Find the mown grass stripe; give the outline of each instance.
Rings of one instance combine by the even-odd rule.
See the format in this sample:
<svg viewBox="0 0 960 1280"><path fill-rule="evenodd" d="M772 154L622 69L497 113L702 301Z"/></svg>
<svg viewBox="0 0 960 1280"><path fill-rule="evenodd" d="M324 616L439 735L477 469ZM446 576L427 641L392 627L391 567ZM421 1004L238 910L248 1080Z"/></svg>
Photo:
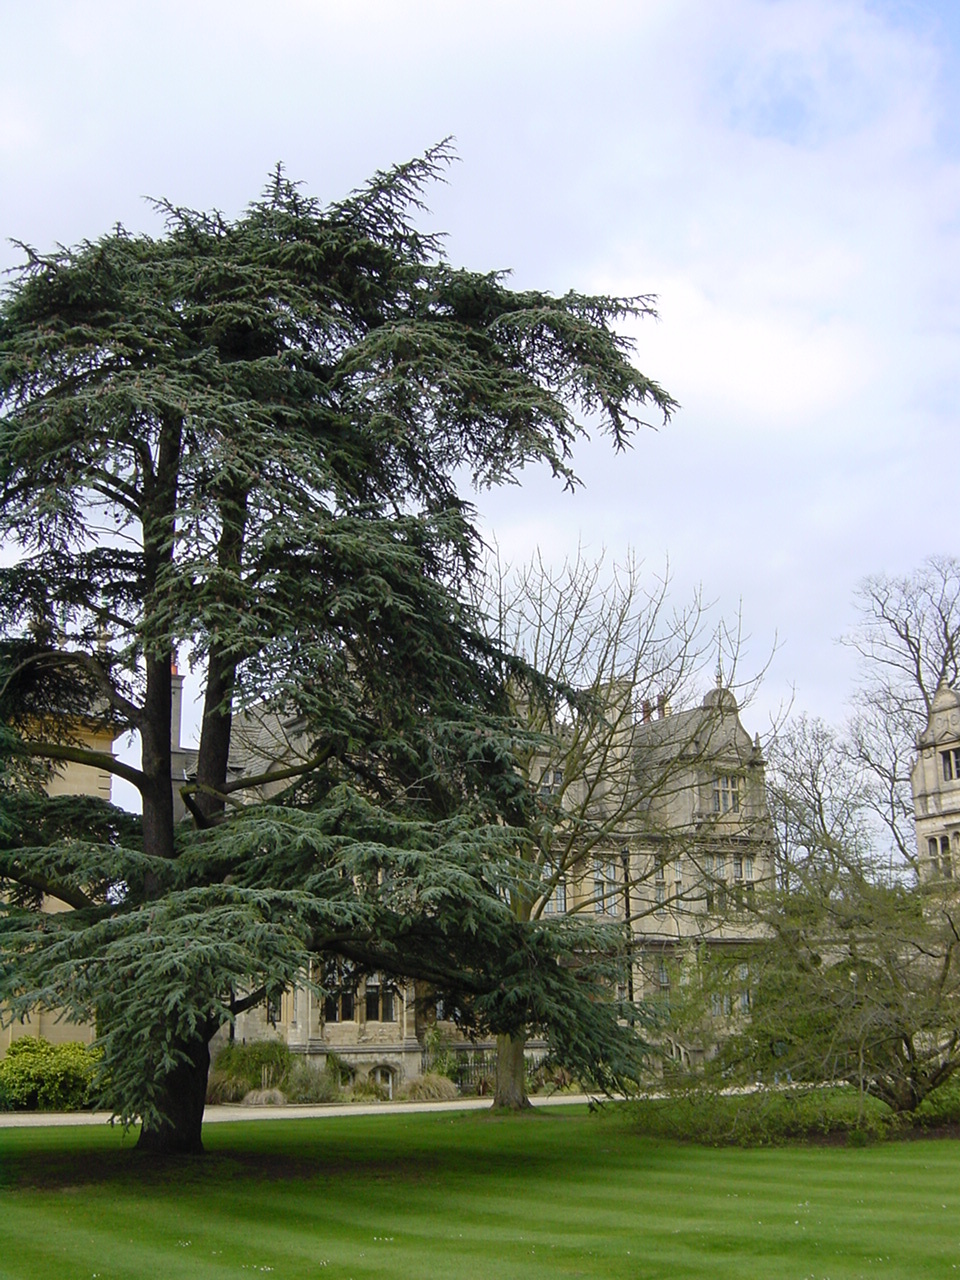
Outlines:
<svg viewBox="0 0 960 1280"><path fill-rule="evenodd" d="M769 1150L709 1149L638 1137L621 1118L565 1112L547 1117L497 1119L480 1114L377 1117L217 1126L207 1133L208 1156L198 1160L145 1163L107 1129L0 1131L0 1274L6 1279L179 1277L369 1280L417 1277L488 1280L492 1272L513 1280L577 1275L614 1280L679 1280L698 1278L776 1280L941 1277L960 1270L960 1189L956 1175L960 1143L944 1139L858 1149L785 1147Z"/></svg>

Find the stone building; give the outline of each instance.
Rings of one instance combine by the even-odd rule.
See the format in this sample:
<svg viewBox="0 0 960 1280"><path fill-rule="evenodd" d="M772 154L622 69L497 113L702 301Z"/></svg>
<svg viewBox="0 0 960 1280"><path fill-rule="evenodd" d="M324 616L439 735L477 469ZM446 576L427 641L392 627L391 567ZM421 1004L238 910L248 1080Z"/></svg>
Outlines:
<svg viewBox="0 0 960 1280"><path fill-rule="evenodd" d="M618 717L617 742L603 753L604 767L622 784L638 788L636 802L623 805L623 822L584 858L567 864L534 914L590 912L629 926L635 941L634 961L618 993L625 999L663 1000L679 981L688 981L689 961L699 950L738 946L756 934L749 910L753 894L773 873L773 834L766 811L763 756L758 739L746 733L735 697L729 690L716 688L692 709L673 712L663 699L655 709L645 705ZM466 1060L489 1059L494 1043L467 1044L414 983L385 984L378 975L369 975L324 1000L305 987L285 994L276 1007L260 1007L238 1017L234 1035L241 1040L278 1034L296 1051L319 1059L332 1050L357 1075L371 1075L389 1091L421 1071L426 1038L436 1028ZM287 763L299 753L295 723L254 717L240 721L232 754L236 774L259 774L267 758ZM587 792L598 809L610 800L603 779L564 777L563 743L557 759L539 759L533 766L542 798L574 809ZM701 1057L749 1002L748 986L718 1006L712 1026L670 1046L676 1057L688 1061ZM527 1047L534 1055L544 1047L532 1040Z"/></svg>
<svg viewBox="0 0 960 1280"><path fill-rule="evenodd" d="M663 699L657 707L627 707L620 717L615 750L602 753L607 778L562 779L564 760L538 762L540 795L564 805L580 804L586 791L598 807L608 803L613 784L638 788L636 802L625 806L625 820L584 858L570 862L536 910L543 913L591 912L628 925L636 941L635 962L623 979L623 998L660 1000L678 980L683 963L697 946L724 947L750 937L749 898L772 872L772 835L766 815L763 758L758 741L745 731L734 695L718 687L692 709L673 712ZM340 975L336 995L320 996L307 984L238 1016L233 1034L239 1041L279 1036L296 1052L321 1061L331 1051L357 1076L373 1078L390 1093L402 1082L419 1075L438 1031L470 1067L489 1063L493 1043L466 1044L426 990L410 982L392 982L377 974ZM271 766L294 764L306 749L295 721L250 714L237 718L231 749L230 776L258 776ZM93 1031L40 1013L33 1021L0 1031L0 1054L15 1035L41 1034L52 1040L92 1039ZM179 706L182 678L175 674L172 731L174 800L185 817L178 786L191 777L196 754L181 743ZM53 792L110 795L110 774L68 764L50 785ZM704 1044L677 1044L677 1057L696 1057ZM113 744L107 739L90 744L109 751Z"/></svg>
<svg viewBox="0 0 960 1280"><path fill-rule="evenodd" d="M921 881L927 883L950 880L960 875L960 694L942 681L932 701L927 726L918 738L917 753L911 776L918 850L918 867Z"/></svg>
<svg viewBox="0 0 960 1280"><path fill-rule="evenodd" d="M38 1009L27 1019L0 1026L0 1057L4 1056L11 1043L23 1036L40 1036L51 1043L77 1042L92 1043L95 1034L92 1026L72 1022L56 1011ZM46 788L51 796L76 795L93 796L107 801L111 799L112 775L105 770L72 762L64 765L54 771ZM84 745L95 751L112 753L115 739L113 733L92 723L83 734ZM43 903L43 911L55 912L69 909L66 905L47 895Z"/></svg>
<svg viewBox="0 0 960 1280"><path fill-rule="evenodd" d="M752 739L742 724L736 699L729 690L718 688L707 694L700 706L676 714L642 720L634 734L638 778L652 789L644 827L633 853L635 889L632 911L636 948L635 993L648 999L665 998L683 976L692 956L740 946L758 934L752 907L758 889L771 882L774 872L773 833L766 806L765 763L758 737ZM710 1047L699 1042L676 1046L679 1057L698 1056ZM749 1005L749 987L738 988L736 1002L744 1013ZM713 1011L721 1020L732 1013L729 998Z"/></svg>

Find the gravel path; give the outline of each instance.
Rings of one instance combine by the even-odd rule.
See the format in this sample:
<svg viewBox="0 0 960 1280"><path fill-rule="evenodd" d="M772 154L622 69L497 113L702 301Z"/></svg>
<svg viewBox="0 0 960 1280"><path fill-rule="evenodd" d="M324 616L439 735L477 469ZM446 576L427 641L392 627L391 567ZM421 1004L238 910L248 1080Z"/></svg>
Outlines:
<svg viewBox="0 0 960 1280"><path fill-rule="evenodd" d="M419 1113L490 1109L491 1101L487 1097L443 1102L429 1102L261 1106L227 1105L207 1106L204 1115L204 1124L239 1121L288 1120L310 1118L332 1118L340 1116L357 1116L390 1113ZM41 1112L0 1113L0 1128L97 1125L110 1123L111 1118L108 1113L74 1112L70 1113ZM563 1094L530 1099L536 1108L588 1103L592 1099L587 1095Z"/></svg>

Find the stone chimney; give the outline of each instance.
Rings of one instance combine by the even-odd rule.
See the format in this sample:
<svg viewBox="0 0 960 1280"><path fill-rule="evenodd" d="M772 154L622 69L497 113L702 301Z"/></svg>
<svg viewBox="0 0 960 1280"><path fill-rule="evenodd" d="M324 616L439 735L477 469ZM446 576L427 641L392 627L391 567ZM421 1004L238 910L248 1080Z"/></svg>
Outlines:
<svg viewBox="0 0 960 1280"><path fill-rule="evenodd" d="M171 723L170 727L171 739L171 749L177 751L181 748L182 695L184 678L178 671L176 661L171 661Z"/></svg>

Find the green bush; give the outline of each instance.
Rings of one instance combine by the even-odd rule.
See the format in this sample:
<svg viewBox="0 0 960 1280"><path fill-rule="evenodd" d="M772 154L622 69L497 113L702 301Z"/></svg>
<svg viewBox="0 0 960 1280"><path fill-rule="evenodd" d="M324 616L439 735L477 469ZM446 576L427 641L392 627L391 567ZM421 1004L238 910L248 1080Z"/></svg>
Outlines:
<svg viewBox="0 0 960 1280"><path fill-rule="evenodd" d="M724 1094L704 1089L680 1091L661 1098L639 1098L623 1104L633 1127L643 1134L709 1145L737 1145L746 1147L777 1145L784 1142L842 1136L855 1143L887 1137L898 1128L898 1119L885 1104L847 1088L815 1088L803 1090L758 1090L740 1094Z"/></svg>
<svg viewBox="0 0 960 1280"><path fill-rule="evenodd" d="M460 1059L453 1047L450 1037L438 1025L434 1025L427 1030L424 1039L424 1045L430 1066L430 1073L443 1076L459 1084L463 1083L457 1079L460 1066Z"/></svg>
<svg viewBox="0 0 960 1280"><path fill-rule="evenodd" d="M275 1040L265 1040L244 1044L227 1044L217 1055L208 1082L206 1101L211 1104L236 1103L244 1101L250 1093L280 1089L289 1103L322 1103L335 1101L340 1095L341 1085L349 1081L349 1072L336 1054L327 1054L322 1068L291 1052L285 1043Z"/></svg>
<svg viewBox="0 0 960 1280"><path fill-rule="evenodd" d="M960 1080L955 1075L928 1096L914 1113L911 1118L919 1128L932 1128L960 1123Z"/></svg>
<svg viewBox="0 0 960 1280"><path fill-rule="evenodd" d="M292 1063L282 1086L288 1102L304 1104L309 1103L328 1103L336 1101L340 1095L340 1080L341 1074L338 1062L330 1063L329 1059L322 1068L308 1061L297 1058Z"/></svg>
<svg viewBox="0 0 960 1280"><path fill-rule="evenodd" d="M387 1089L369 1077L365 1077L355 1081L350 1088L348 1096L351 1101L365 1102L370 1101L386 1101L389 1097Z"/></svg>
<svg viewBox="0 0 960 1280"><path fill-rule="evenodd" d="M352 1083L354 1076L352 1069L347 1065L339 1055L329 1050L325 1056L324 1069L330 1072L342 1087L347 1087Z"/></svg>
<svg viewBox="0 0 960 1280"><path fill-rule="evenodd" d="M49 1110L66 1111L79 1110L91 1104L95 1072L99 1053L76 1041L54 1045L39 1037L26 1036L14 1041L0 1064L0 1108L8 1110Z"/></svg>
<svg viewBox="0 0 960 1280"><path fill-rule="evenodd" d="M290 1069L293 1060L289 1049L283 1041L269 1039L245 1044L229 1043L222 1048L216 1057L208 1088L208 1101L239 1101L248 1092L261 1089L280 1088ZM210 1096L212 1091L218 1095L216 1099Z"/></svg>
<svg viewBox="0 0 960 1280"><path fill-rule="evenodd" d="M534 1066L527 1064L525 1079L527 1092L531 1094L547 1093L548 1094L580 1088L579 1084L569 1070L559 1064L546 1060Z"/></svg>

